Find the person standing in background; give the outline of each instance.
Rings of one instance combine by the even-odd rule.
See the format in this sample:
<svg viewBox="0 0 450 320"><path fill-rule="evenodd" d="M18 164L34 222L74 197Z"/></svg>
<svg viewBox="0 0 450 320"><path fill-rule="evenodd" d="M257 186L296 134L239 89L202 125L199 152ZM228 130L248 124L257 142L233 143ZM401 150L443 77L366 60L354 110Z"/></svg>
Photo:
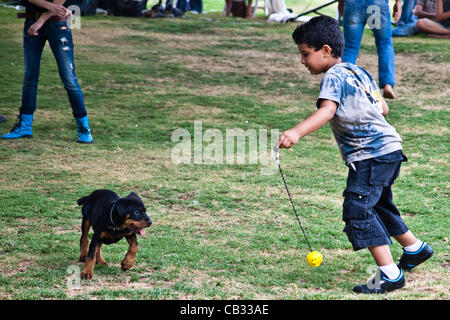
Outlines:
<svg viewBox="0 0 450 320"><path fill-rule="evenodd" d="M344 53L342 59L343 62L348 62L355 64L358 56L365 25L369 22L375 38L375 44L377 48L378 60L379 85L383 90L383 97L389 99L394 99L395 96L393 88L395 84L395 57L392 37L389 0L339 0L339 10L343 15L343 27L345 42ZM394 20L397 22L400 18L402 10L402 4L401 0L396 0L394 5L393 14Z"/></svg>
<svg viewBox="0 0 450 320"><path fill-rule="evenodd" d="M38 83L39 77L41 56L46 42L48 41L56 61L60 77L68 96L78 130L78 143L92 143L93 140L88 122L88 118L84 103L84 97L75 74L72 33L67 23L68 19L71 15L71 11L64 7L65 0L23 0L27 11L17 16L25 18L23 34L24 69L24 75L22 91L22 102L16 124L10 132L1 136L2 139L32 138L32 125L36 108Z"/></svg>

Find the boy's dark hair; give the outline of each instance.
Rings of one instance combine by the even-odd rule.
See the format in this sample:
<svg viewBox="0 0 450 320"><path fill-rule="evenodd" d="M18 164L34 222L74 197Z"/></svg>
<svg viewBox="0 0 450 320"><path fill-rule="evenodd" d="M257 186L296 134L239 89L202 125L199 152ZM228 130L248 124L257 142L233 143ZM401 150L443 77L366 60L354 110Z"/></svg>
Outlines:
<svg viewBox="0 0 450 320"><path fill-rule="evenodd" d="M344 39L343 34L338 24L337 20L328 16L319 16L313 18L306 23L298 26L295 30L292 35L294 41L297 45L303 43L315 48L316 51L320 50L325 44L329 45L332 50L332 56L336 58L342 57L344 46Z"/></svg>

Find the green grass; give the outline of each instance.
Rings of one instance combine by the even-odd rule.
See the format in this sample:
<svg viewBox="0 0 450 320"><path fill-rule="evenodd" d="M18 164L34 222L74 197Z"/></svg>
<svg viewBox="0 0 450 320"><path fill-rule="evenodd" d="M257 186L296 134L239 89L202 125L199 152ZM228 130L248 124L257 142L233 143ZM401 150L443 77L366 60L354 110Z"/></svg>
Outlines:
<svg viewBox="0 0 450 320"><path fill-rule="evenodd" d="M202 121L203 130L218 129L224 136L228 128L286 130L314 112L320 77L310 76L301 65L290 35L295 25L268 25L262 16L251 21L221 17L216 11L199 16L188 15L185 19L164 19L156 20L115 17L83 17L81 30L73 30L77 73L85 96L95 143L91 145L77 145L75 123L50 50L47 45L42 58L37 109L35 116L33 140L0 141L0 299L448 299L449 151L448 75L450 43L422 37L395 39L397 66L397 99L389 103L391 111L388 119L400 133L409 159L394 187L396 202L410 228L422 239L432 244L435 252L433 259L410 274L404 290L379 297L358 296L351 293L353 285L368 280L374 262L367 251L353 252L342 228L342 196L347 172L328 126L305 138L294 149L281 151L281 160L291 192L313 247L325 256L321 268L310 268L305 260L308 249L294 218L280 175L261 175L262 164L176 165L170 158L175 143L170 140L175 129L184 128L194 137L194 121ZM82 282L80 288L68 288L68 268L84 266L78 262L81 213L75 200L99 188L109 188L124 196L133 190L143 198L154 224L140 241L140 248L134 268L124 273L119 268L127 247L125 240L102 249L109 265L95 267L95 279ZM0 113L8 117L7 123L0 124L2 134L12 126L20 105L23 68L21 43L22 21L14 18L15 10L0 8L0 82L1 86ZM371 34L366 32L359 61L377 77L376 53ZM397 244L391 247L395 259L399 258L402 248Z"/></svg>

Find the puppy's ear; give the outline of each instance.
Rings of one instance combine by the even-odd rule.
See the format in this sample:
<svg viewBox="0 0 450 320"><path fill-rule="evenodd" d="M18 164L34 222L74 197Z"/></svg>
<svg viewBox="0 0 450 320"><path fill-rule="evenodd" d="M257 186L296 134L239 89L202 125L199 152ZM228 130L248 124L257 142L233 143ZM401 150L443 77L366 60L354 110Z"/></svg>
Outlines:
<svg viewBox="0 0 450 320"><path fill-rule="evenodd" d="M125 216L130 205L131 201L125 198L120 198L116 203L116 207L119 214L119 216L123 217Z"/></svg>
<svg viewBox="0 0 450 320"><path fill-rule="evenodd" d="M79 199L78 198L77 204L80 206L85 204L89 198L89 196L85 196L87 197L83 197Z"/></svg>
<svg viewBox="0 0 450 320"><path fill-rule="evenodd" d="M139 196L135 193L134 192L130 192L130 194L126 197L124 198L135 200L141 200Z"/></svg>

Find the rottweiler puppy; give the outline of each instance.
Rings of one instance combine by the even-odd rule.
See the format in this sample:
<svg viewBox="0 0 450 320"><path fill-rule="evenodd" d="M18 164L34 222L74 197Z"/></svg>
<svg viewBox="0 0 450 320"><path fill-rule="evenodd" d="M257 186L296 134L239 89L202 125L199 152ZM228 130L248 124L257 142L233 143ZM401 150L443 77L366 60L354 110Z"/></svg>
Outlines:
<svg viewBox="0 0 450 320"><path fill-rule="evenodd" d="M116 193L110 190L96 190L88 196L80 198L77 202L82 208L82 220L81 229L82 233L80 241L80 253L79 262L85 262L84 270L81 273L81 279L92 279L93 275L93 270L96 263L102 264L106 264L101 251L102 245L114 243L125 237L129 245L128 251L121 263L121 268L125 271L129 269L133 266L138 249L137 234L141 235L145 234L143 229L149 227L152 222L146 213L146 209L140 197L133 192L121 199ZM94 231L91 241L89 245L88 233L91 225Z"/></svg>

